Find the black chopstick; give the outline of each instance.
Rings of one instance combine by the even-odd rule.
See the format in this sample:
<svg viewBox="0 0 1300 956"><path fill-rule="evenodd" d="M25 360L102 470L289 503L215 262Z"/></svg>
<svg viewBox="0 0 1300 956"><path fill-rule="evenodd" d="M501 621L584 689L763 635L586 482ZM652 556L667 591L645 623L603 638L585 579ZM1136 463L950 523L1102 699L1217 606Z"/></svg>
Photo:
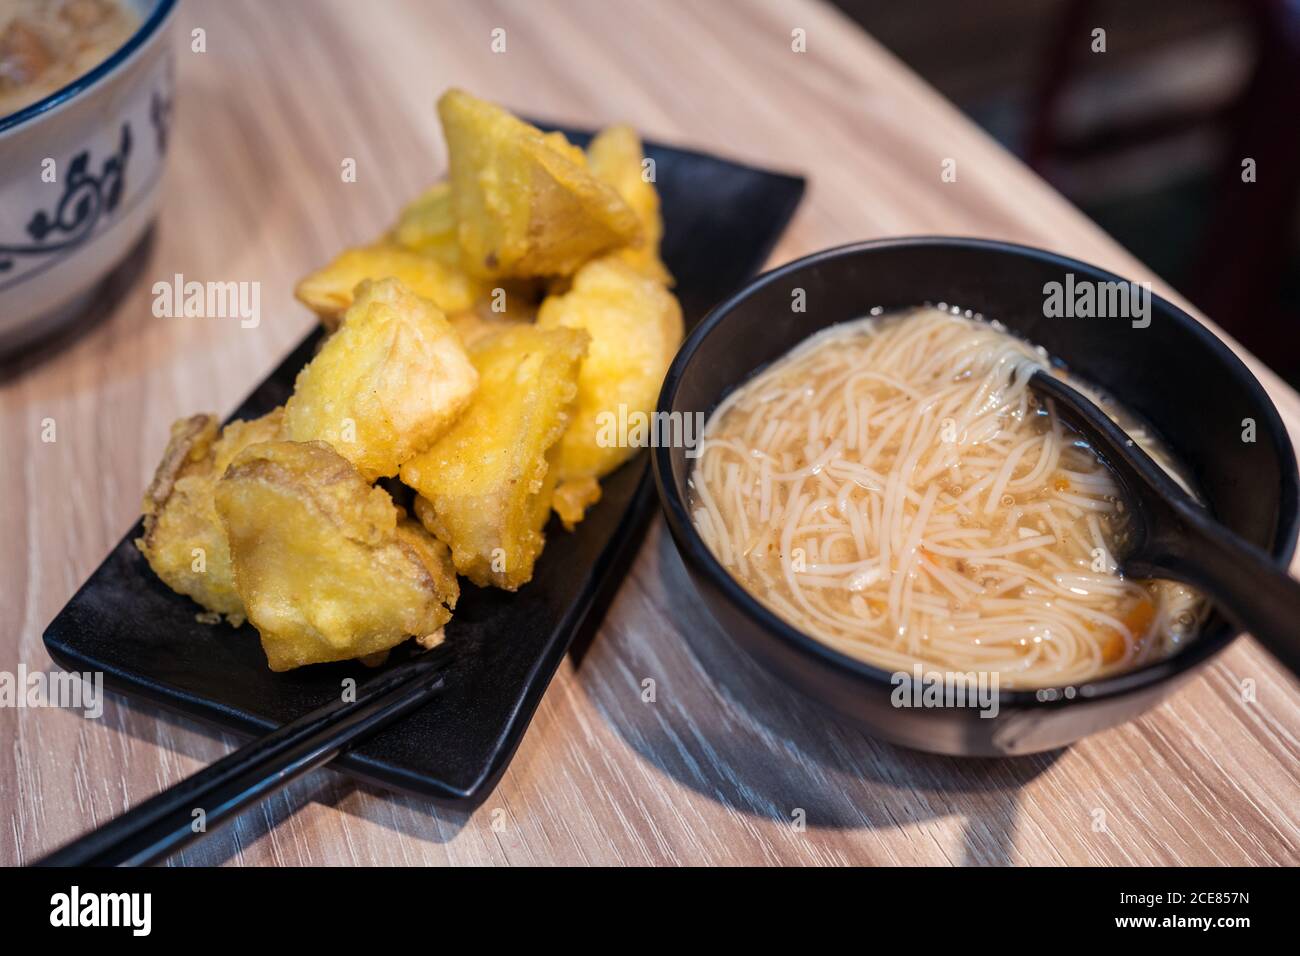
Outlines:
<svg viewBox="0 0 1300 956"><path fill-rule="evenodd" d="M433 649L357 687L354 701L345 699L340 685L340 698L248 744L116 818L37 861L36 866L139 866L154 862L192 842L235 815L243 807L274 792L306 772L324 764L365 737L428 700L439 690L449 659L446 646ZM201 818L204 828L194 825Z"/></svg>

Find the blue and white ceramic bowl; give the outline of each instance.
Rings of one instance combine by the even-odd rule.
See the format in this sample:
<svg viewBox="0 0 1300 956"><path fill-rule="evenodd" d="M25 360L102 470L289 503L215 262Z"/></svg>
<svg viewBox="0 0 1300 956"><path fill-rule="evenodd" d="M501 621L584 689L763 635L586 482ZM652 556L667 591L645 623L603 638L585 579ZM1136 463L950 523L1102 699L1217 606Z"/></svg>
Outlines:
<svg viewBox="0 0 1300 956"><path fill-rule="evenodd" d="M141 15L141 25L126 43L96 67L50 95L14 113L0 117L0 353L10 353L73 318L89 304L102 280L135 247L157 212L173 95L173 53L170 34L176 0L125 0Z"/></svg>

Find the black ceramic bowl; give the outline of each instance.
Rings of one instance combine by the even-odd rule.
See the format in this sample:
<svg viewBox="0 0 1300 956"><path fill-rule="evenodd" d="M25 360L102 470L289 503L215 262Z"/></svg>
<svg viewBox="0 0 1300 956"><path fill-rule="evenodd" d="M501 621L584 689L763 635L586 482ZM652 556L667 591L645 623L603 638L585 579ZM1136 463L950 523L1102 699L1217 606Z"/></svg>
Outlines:
<svg viewBox="0 0 1300 956"><path fill-rule="evenodd" d="M1047 318L1044 306L1047 283L1124 281L1095 267L1031 248L984 240L924 237L859 243L818 253L763 275L712 311L685 343L667 375L658 411L709 415L729 392L815 332L833 324L862 317L877 307L887 310L940 302L981 313L1047 349L1080 376L1105 388L1153 428L1183 463L1216 518L1287 566L1294 549L1297 526L1297 472L1293 450L1277 411L1254 376L1214 335L1167 301L1151 296L1148 326L1138 328L1127 318ZM699 591L723 629L761 664L804 693L880 737L917 749L956 755L985 756L1024 754L1057 748L1141 714L1167 696L1238 634L1218 613L1210 617L1195 640L1167 660L1078 687L1000 691L996 716L985 717L971 707L893 707L891 673L837 652L786 623L748 594L711 554L691 523L685 493L692 463L681 446L655 449L654 473L670 530ZM1246 418L1255 421L1255 442L1243 442ZM797 289L803 289L806 311L791 310Z"/></svg>

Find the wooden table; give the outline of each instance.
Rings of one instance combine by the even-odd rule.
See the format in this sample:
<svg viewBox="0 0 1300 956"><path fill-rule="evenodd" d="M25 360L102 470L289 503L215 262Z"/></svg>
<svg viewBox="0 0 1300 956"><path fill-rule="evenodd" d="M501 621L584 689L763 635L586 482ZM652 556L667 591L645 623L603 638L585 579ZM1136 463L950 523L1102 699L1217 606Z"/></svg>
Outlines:
<svg viewBox="0 0 1300 956"><path fill-rule="evenodd" d="M432 105L440 90L455 84L528 113L584 125L626 119L650 136L808 175L809 193L772 263L850 240L918 232L990 236L1046 246L1145 281L1153 275L833 8L810 2L505 2L491 3L197 2L178 13L179 90L164 210L145 264L98 324L63 349L35 356L0 380L0 546L5 582L0 598L0 671L50 666L39 637L45 625L132 522L173 418L200 410L229 411L309 329L313 318L290 297L293 280L343 246L377 234L405 198L441 175L446 161ZM1144 719L1093 737L1054 757L965 762L905 752L836 725L739 657L696 600L658 520L581 666L563 663L502 783L475 814L454 814L320 770L173 861L254 864L1262 863L1300 863L1300 690L1249 638L1237 642L1179 694ZM0 710L0 802L13 816L0 830L0 863L25 862L224 754L237 740L114 695L100 721L59 710ZM151 283L179 272L194 280L260 280L264 321L254 330L225 319L157 319L151 313ZM1296 432L1300 398L1245 355ZM697 658L682 639L689 628L707 633L709 651ZM642 703L640 681L657 680L657 703ZM40 442L41 420L56 419L57 442ZM206 30L206 53L190 52L192 29ZM506 29L506 53L490 51L493 28ZM343 159L357 160L357 182L341 182ZM957 160L957 182L940 181L944 159ZM791 51L793 29L806 30L807 53ZM1242 702L1243 680L1256 682L1256 702Z"/></svg>

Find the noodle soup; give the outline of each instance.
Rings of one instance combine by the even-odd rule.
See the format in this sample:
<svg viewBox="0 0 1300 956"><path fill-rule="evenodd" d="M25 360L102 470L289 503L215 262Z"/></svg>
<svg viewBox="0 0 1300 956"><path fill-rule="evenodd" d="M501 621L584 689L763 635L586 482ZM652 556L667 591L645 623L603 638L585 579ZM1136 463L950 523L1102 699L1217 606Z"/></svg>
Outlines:
<svg viewBox="0 0 1300 956"><path fill-rule="evenodd" d="M1174 582L1125 579L1114 567L1126 514L1116 481L1092 450L1031 392L1026 381L1050 357L993 323L928 307L834 326L814 336L730 395L710 417L687 491L693 521L713 554L745 588L786 621L837 650L891 671L926 669L997 672L1002 686L1029 687L1081 683L1167 657L1194 634L1207 609L1199 595ZM1164 449L1104 398L1099 402L1147 452L1178 478Z"/></svg>
<svg viewBox="0 0 1300 956"><path fill-rule="evenodd" d="M53 93L95 67L125 43L140 24L140 19L133 8L121 0L0 0L0 117L13 113Z"/></svg>

